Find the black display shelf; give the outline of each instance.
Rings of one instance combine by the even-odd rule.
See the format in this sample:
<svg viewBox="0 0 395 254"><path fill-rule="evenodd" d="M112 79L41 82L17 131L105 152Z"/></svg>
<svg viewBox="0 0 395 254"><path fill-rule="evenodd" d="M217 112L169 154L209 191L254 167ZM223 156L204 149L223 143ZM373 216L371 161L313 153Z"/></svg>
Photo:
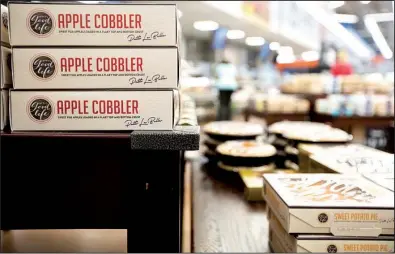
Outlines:
<svg viewBox="0 0 395 254"><path fill-rule="evenodd" d="M135 131L131 133L29 132L1 133L1 230L36 229L128 229L128 252L181 252L184 158L184 150L198 150L199 142L199 128L184 126L171 132L161 131ZM166 142L172 142L168 146Z"/></svg>
<svg viewBox="0 0 395 254"><path fill-rule="evenodd" d="M200 126L178 126L172 131L164 131L160 132L154 131L134 131L131 135L131 148L134 150L141 150L139 149L148 150L199 150L199 138Z"/></svg>
<svg viewBox="0 0 395 254"><path fill-rule="evenodd" d="M18 132L9 132L5 131L4 133L2 130L1 134L2 136L17 137L34 137L57 138L98 138L103 139L101 138L120 139L129 139L131 134L130 132L121 133L107 132L42 132L44 131L28 132L24 131Z"/></svg>

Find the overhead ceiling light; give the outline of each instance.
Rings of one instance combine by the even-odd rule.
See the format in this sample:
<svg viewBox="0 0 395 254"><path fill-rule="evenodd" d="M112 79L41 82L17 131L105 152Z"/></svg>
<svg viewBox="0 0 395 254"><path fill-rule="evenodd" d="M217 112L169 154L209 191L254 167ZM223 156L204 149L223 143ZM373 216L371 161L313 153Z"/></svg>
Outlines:
<svg viewBox="0 0 395 254"><path fill-rule="evenodd" d="M389 46L380 29L377 23L373 18L369 17L365 17L364 22L369 32L370 32L375 43L379 49L382 55L385 59L390 59L393 57L393 53Z"/></svg>
<svg viewBox="0 0 395 254"><path fill-rule="evenodd" d="M278 54L281 55L293 55L293 51L292 47L288 46L281 46L278 50Z"/></svg>
<svg viewBox="0 0 395 254"><path fill-rule="evenodd" d="M373 57L374 53L372 49L364 44L360 39L355 36L350 32L343 26L330 14L322 8L312 5L307 1L297 1L297 5L301 7L329 31L341 40L342 40L344 44L358 56L365 59L370 59Z"/></svg>
<svg viewBox="0 0 395 254"><path fill-rule="evenodd" d="M293 51L292 47L288 46L282 46L278 49L278 53L277 62L280 63L291 63L295 61L296 59L296 58Z"/></svg>
<svg viewBox="0 0 395 254"><path fill-rule="evenodd" d="M292 63L296 61L296 57L292 54L293 55L279 55L276 60L277 60L278 63L283 64Z"/></svg>
<svg viewBox="0 0 395 254"><path fill-rule="evenodd" d="M319 59L319 53L316 51L306 51L308 52L303 52L301 55L302 59L305 61L315 61Z"/></svg>
<svg viewBox="0 0 395 254"><path fill-rule="evenodd" d="M335 14L335 16L338 22L341 23L356 23L360 20L359 19L356 15L346 14Z"/></svg>
<svg viewBox="0 0 395 254"><path fill-rule="evenodd" d="M219 28L219 24L217 22L211 21L195 21L193 25L195 29L196 29L200 31L213 31Z"/></svg>
<svg viewBox="0 0 395 254"><path fill-rule="evenodd" d="M328 7L331 9L335 9L340 7L344 5L346 3L343 1L329 1Z"/></svg>
<svg viewBox="0 0 395 254"><path fill-rule="evenodd" d="M78 1L85 4L96 4L101 3L106 1Z"/></svg>
<svg viewBox="0 0 395 254"><path fill-rule="evenodd" d="M359 1L363 4L368 4L372 1Z"/></svg>
<svg viewBox="0 0 395 254"><path fill-rule="evenodd" d="M177 8L177 12L178 18L181 18L183 15L182 11L178 9Z"/></svg>
<svg viewBox="0 0 395 254"><path fill-rule="evenodd" d="M277 42L271 42L269 46L270 50L275 51L279 49L280 48L280 44Z"/></svg>
<svg viewBox="0 0 395 254"><path fill-rule="evenodd" d="M260 37L247 37L245 41L246 44L250 46L260 46L264 44L265 42L264 38Z"/></svg>
<svg viewBox="0 0 395 254"><path fill-rule="evenodd" d="M233 39L241 39L245 37L245 32L244 32L240 30L229 30L227 33L227 38L232 40Z"/></svg>
<svg viewBox="0 0 395 254"><path fill-rule="evenodd" d="M382 22L393 21L394 19L393 13L376 13L372 14L366 14L365 17L368 17L373 19L377 22Z"/></svg>

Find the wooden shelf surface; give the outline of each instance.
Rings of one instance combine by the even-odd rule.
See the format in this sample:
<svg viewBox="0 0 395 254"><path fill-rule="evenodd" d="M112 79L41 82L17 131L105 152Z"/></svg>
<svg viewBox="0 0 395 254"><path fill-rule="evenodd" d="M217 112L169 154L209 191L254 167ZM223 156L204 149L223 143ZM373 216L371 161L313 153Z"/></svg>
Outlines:
<svg viewBox="0 0 395 254"><path fill-rule="evenodd" d="M3 231L2 252L9 253L38 253L42 252L63 253L75 253L98 252L102 253L106 252L115 253L127 253L127 231L122 229L118 230L103 230L81 229L79 230L17 230Z"/></svg>
<svg viewBox="0 0 395 254"><path fill-rule="evenodd" d="M193 252L253 252L266 253L270 252L268 242L269 237L267 216L265 203L250 203L245 200L244 194L242 186L234 185L230 185L223 179L229 177L211 171L204 165L202 166L199 162L195 162L192 169L193 209ZM241 178L237 177L241 184Z"/></svg>

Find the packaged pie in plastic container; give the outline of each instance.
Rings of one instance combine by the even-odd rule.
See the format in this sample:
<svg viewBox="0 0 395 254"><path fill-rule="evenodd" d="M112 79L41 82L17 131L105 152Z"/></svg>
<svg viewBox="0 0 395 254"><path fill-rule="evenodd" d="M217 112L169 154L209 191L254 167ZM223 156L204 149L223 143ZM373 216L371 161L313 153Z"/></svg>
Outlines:
<svg viewBox="0 0 395 254"><path fill-rule="evenodd" d="M268 129L268 133L274 135L278 136L276 137L281 137L284 132L291 130L291 129L296 130L304 128L328 129L331 128L330 126L322 123L305 121L290 121L284 120L286 121L282 121L271 124Z"/></svg>
<svg viewBox="0 0 395 254"><path fill-rule="evenodd" d="M250 140L240 141L228 141L220 145L216 149L217 155L220 161L226 165L233 166L244 166L257 167L267 165L273 163L275 159L276 153L276 149L272 145Z"/></svg>
<svg viewBox="0 0 395 254"><path fill-rule="evenodd" d="M212 122L205 125L203 129L204 133L210 138L217 141L222 141L222 142L230 140L249 140L254 139L258 136L263 135L264 131L263 127L259 124L246 122L228 121L215 121L217 122Z"/></svg>

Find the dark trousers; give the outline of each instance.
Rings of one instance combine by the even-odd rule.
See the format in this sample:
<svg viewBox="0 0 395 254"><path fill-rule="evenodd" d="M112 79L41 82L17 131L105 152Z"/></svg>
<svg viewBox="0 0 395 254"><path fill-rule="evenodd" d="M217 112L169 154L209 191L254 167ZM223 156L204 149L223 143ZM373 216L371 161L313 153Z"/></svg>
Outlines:
<svg viewBox="0 0 395 254"><path fill-rule="evenodd" d="M218 112L217 116L217 120L220 121L221 121L231 120L231 96L233 92L234 91L228 90L219 90L219 99L220 103Z"/></svg>

